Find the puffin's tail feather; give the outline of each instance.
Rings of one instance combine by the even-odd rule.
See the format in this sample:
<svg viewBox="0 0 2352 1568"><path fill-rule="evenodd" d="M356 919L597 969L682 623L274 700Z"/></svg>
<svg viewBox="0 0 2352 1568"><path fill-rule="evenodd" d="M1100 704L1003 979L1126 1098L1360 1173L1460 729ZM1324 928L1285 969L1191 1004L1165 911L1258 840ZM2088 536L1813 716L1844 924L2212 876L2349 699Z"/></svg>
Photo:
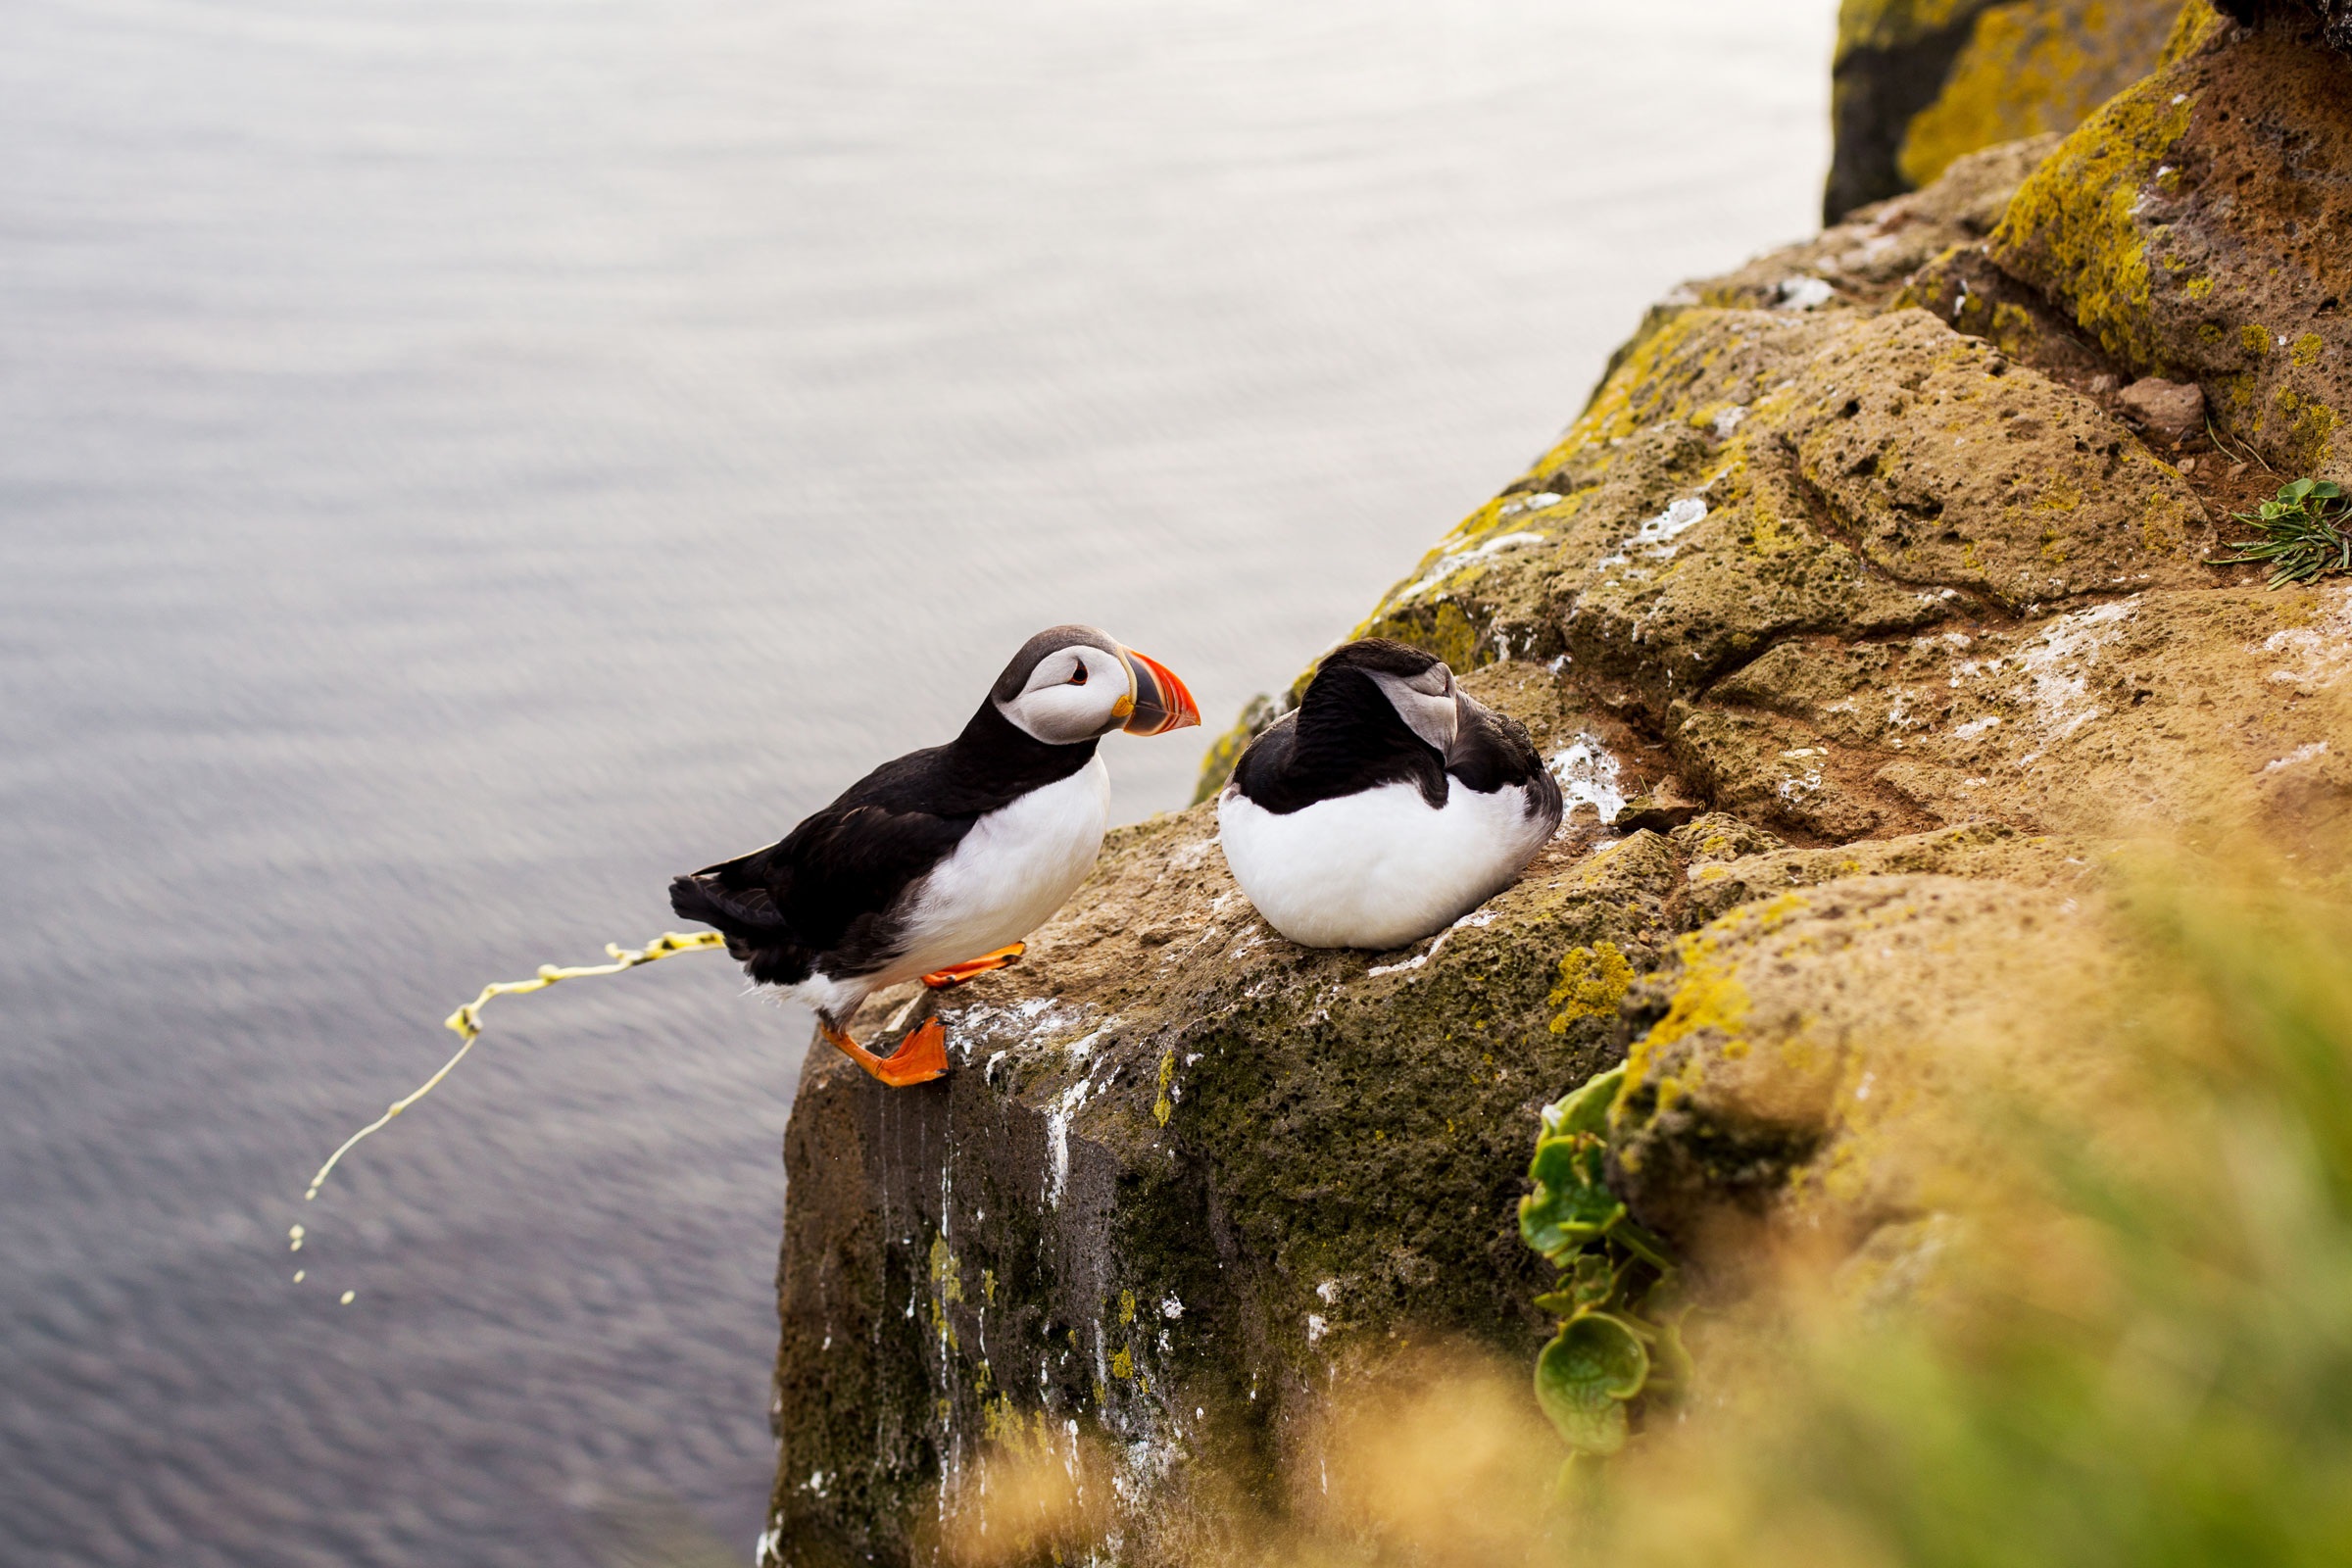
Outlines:
<svg viewBox="0 0 2352 1568"><path fill-rule="evenodd" d="M808 978L813 956L799 940L778 906L779 889L771 859L771 848L673 878L670 887L671 908L681 918L713 926L725 936L727 950L759 983L790 986Z"/></svg>
<svg viewBox="0 0 2352 1568"><path fill-rule="evenodd" d="M676 876L670 886L670 904L678 917L713 926L731 938L771 939L782 933L782 923L769 893L762 887L729 888L722 876L727 867L713 867L704 871Z"/></svg>

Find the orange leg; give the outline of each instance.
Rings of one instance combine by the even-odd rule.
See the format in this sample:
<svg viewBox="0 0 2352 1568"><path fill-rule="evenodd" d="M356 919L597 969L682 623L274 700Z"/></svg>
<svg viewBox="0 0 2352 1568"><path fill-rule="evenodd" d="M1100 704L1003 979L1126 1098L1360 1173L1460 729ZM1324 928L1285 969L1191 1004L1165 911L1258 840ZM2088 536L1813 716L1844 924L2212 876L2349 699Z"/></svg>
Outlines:
<svg viewBox="0 0 2352 1568"><path fill-rule="evenodd" d="M1025 942L1016 942L971 960L951 965L944 969L922 976L922 984L934 990L944 989L969 981L981 974L1008 966L1025 953Z"/></svg>
<svg viewBox="0 0 2352 1568"><path fill-rule="evenodd" d="M950 1070L943 1027L936 1018L929 1019L905 1038L889 1057L879 1056L859 1045L844 1030L836 1027L819 1014L816 1025L824 1038L881 1083L894 1088L910 1086L938 1079Z"/></svg>

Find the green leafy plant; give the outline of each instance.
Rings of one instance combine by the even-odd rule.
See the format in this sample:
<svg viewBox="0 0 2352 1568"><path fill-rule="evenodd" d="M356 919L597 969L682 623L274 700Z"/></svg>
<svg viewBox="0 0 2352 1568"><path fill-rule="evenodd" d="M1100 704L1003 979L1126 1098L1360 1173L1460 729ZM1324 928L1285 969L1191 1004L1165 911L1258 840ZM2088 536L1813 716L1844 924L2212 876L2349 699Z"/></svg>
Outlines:
<svg viewBox="0 0 2352 1568"><path fill-rule="evenodd" d="M1530 1174L1535 1189L1520 1200L1521 1237L1560 1271L1552 1289L1537 1298L1537 1304L1560 1318L1559 1331L1539 1355L1535 1380L1538 1401L1573 1451L1570 1461L1603 1458L1625 1446L1637 1402L1670 1396L1688 1382L1688 1358L1681 1344L1676 1266L1663 1241L1635 1222L1606 1183L1606 1115L1624 1078L1623 1066L1598 1076L1544 1109Z"/></svg>
<svg viewBox="0 0 2352 1568"><path fill-rule="evenodd" d="M2305 477L2281 486L2275 499L2261 503L2257 513L2235 514L2233 519L2253 527L2258 537L2231 545L2238 554L2221 559L2230 564L2262 564L2272 565L2271 588L2310 581L2327 572L2352 569L2352 535L2342 526L2352 506L2338 482Z"/></svg>

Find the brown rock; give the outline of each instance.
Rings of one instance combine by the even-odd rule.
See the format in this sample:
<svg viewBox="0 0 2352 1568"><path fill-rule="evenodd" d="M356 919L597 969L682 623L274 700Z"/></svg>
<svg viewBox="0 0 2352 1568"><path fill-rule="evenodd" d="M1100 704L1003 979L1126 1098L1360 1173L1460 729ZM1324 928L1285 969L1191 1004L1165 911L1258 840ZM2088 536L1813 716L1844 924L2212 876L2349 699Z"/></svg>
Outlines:
<svg viewBox="0 0 2352 1568"><path fill-rule="evenodd" d="M2282 470L2352 479L2347 367L2352 367L2352 271L2345 263L2352 212L2352 61L2283 28L2247 33L2223 25L2199 0L2184 15L2174 62L2108 103L2023 186L1989 247L1994 262L2052 300L2132 373L2203 385L2216 427Z"/></svg>
<svg viewBox="0 0 2352 1568"><path fill-rule="evenodd" d="M1852 1247L1880 1225L1965 1204L1992 1141L1985 1117L1968 1112L1998 1094L2024 1100L2058 1089L2080 1096L2094 1087L2102 1064L2068 1037L2067 1023L2113 981L2082 893L1924 874L1863 874L1744 904L1679 941L1674 967L1642 985L1627 1006L1639 1034L1611 1119L1611 1185L1641 1218L1720 1279L1762 1262L1745 1244L1756 1226L1788 1227Z"/></svg>
<svg viewBox="0 0 2352 1568"><path fill-rule="evenodd" d="M2176 446L2204 430L2205 401L2203 390L2193 383L2175 382L2156 377L2144 377L2126 387L2117 396L2127 415L2151 433Z"/></svg>
<svg viewBox="0 0 2352 1568"><path fill-rule="evenodd" d="M2253 24L2276 23L2293 26L2307 26L2316 20L2325 40L2335 49L2352 52L2352 0L2217 0L2220 9L2242 23Z"/></svg>
<svg viewBox="0 0 2352 1568"><path fill-rule="evenodd" d="M1896 581L1974 591L2011 608L2088 592L2205 581L2196 563L2210 535L2202 505L2189 486L2092 402L1918 312L1899 311L1860 325L1811 360L1798 381L1783 437L1794 444L1803 480L1828 504L1838 534Z"/></svg>

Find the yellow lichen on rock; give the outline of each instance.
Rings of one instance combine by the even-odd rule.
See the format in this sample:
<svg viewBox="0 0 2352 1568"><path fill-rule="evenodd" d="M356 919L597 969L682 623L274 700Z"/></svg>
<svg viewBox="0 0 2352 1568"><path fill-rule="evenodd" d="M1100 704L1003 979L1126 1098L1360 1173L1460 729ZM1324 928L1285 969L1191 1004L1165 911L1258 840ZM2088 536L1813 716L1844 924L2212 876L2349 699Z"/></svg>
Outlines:
<svg viewBox="0 0 2352 1568"><path fill-rule="evenodd" d="M2071 301L2076 322L2094 334L2108 353L2154 372L2162 368L2148 317L2153 287L2146 236L2132 220L2143 192L2190 125L2193 106L2142 85L2107 104L2020 189L1992 242L1994 256L2005 269Z"/></svg>
<svg viewBox="0 0 2352 1568"><path fill-rule="evenodd" d="M2019 0L1984 9L1936 99L1910 121L1897 153L1897 168L1913 187L1929 184L1961 156L1984 147L2041 133L2070 131L2104 101L2155 66L2178 13L2175 0Z"/></svg>
<svg viewBox="0 0 2352 1568"><path fill-rule="evenodd" d="M1589 948L1575 948L1559 962L1559 978L1547 1001L1555 1010L1548 1027L1553 1034L1565 1033L1570 1024L1583 1018L1612 1017L1635 978L1635 972L1619 946L1604 940Z"/></svg>
<svg viewBox="0 0 2352 1568"><path fill-rule="evenodd" d="M1835 58L1840 62L1862 51L1897 48L1946 30L1984 8L1987 0L1840 0Z"/></svg>
<svg viewBox="0 0 2352 1568"><path fill-rule="evenodd" d="M2345 366L2352 361L2340 235L2352 220L2352 199L2339 174L2352 161L2352 61L2280 28L2227 28L2200 0L2183 15L2162 69L2120 94L2082 125L2019 192L1989 246L1992 261L2064 311L2131 374L2201 383L2220 432L2252 446L2275 466L2340 479L2352 477L2352 453L2343 434Z"/></svg>

